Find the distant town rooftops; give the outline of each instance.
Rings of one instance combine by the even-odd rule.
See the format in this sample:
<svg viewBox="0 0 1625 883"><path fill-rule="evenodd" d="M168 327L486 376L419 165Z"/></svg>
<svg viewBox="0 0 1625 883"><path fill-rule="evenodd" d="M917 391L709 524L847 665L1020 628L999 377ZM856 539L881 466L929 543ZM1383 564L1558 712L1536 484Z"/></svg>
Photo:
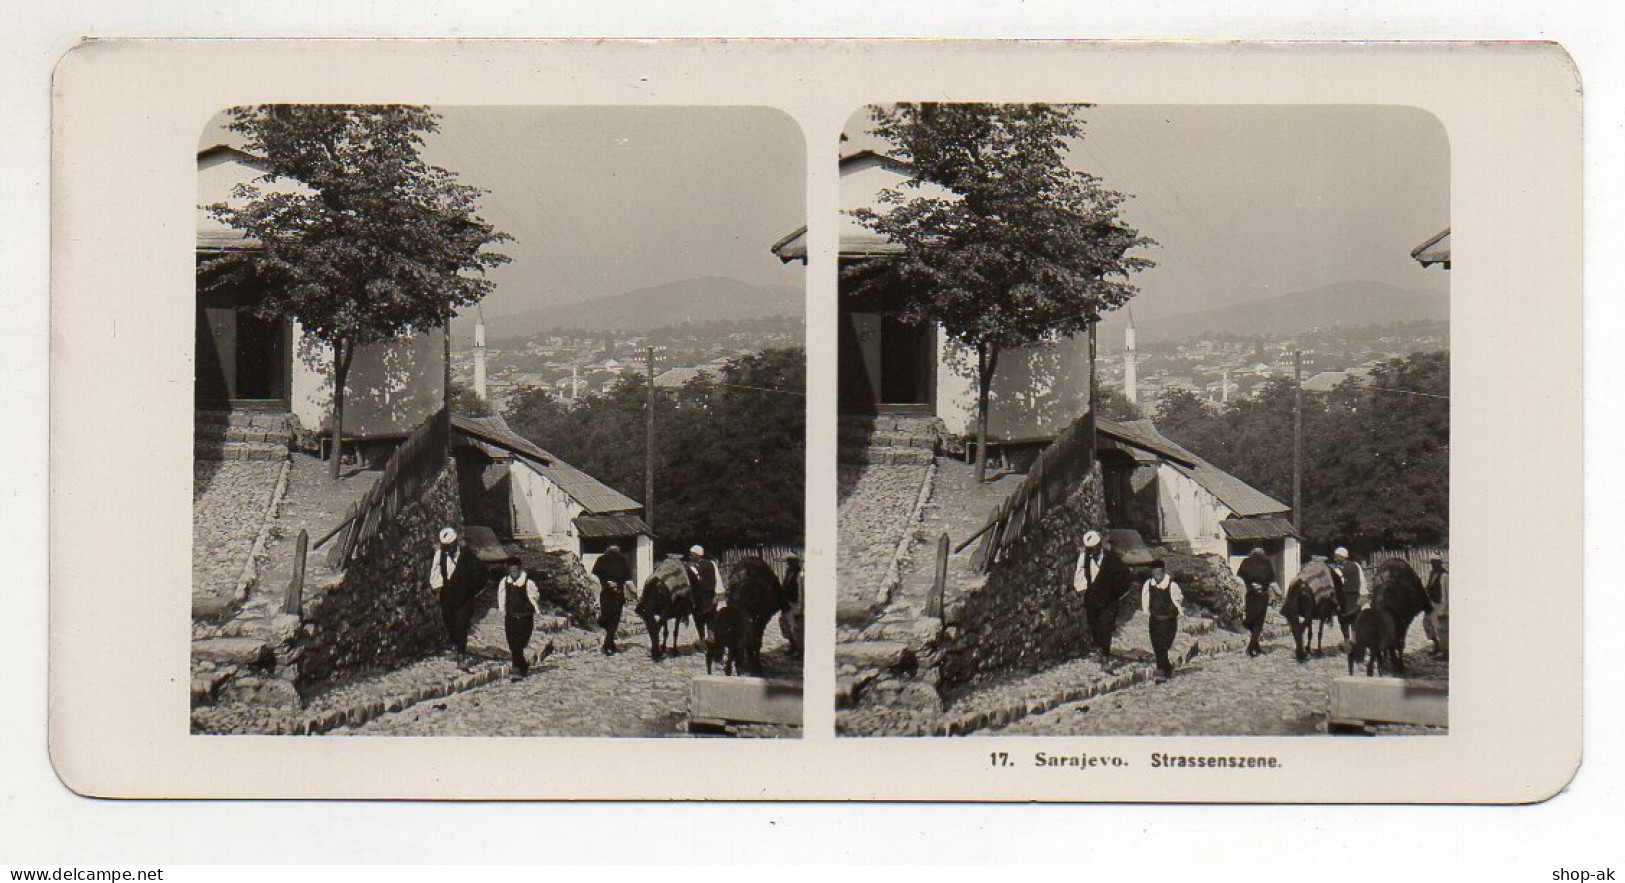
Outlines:
<svg viewBox="0 0 1625 883"><path fill-rule="evenodd" d="M1350 377L1349 373L1345 371L1328 371L1319 373L1303 382L1302 387L1306 392L1330 392Z"/></svg>
<svg viewBox="0 0 1625 883"><path fill-rule="evenodd" d="M656 387L670 388L683 386L698 377L710 373L697 366L687 366L672 368L657 375L654 382Z"/></svg>

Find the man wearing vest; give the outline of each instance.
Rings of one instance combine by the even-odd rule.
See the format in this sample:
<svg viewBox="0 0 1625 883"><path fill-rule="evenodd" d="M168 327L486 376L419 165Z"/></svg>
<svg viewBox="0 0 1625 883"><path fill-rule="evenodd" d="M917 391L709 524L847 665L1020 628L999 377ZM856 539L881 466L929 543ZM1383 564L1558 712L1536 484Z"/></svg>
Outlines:
<svg viewBox="0 0 1625 883"><path fill-rule="evenodd" d="M1182 613L1183 596L1180 588L1167 572L1162 560L1152 562L1152 576L1142 585L1141 610L1149 617L1149 633L1156 661L1158 683L1165 681L1173 675L1173 665L1169 656L1177 631L1179 617Z"/></svg>
<svg viewBox="0 0 1625 883"><path fill-rule="evenodd" d="M459 656L459 664L466 664L468 636L473 602L484 586L483 571L474 554L463 545L456 530L448 525L439 532L439 546L435 552L429 575L429 585L438 594L444 625L451 648Z"/></svg>
<svg viewBox="0 0 1625 883"><path fill-rule="evenodd" d="M1428 596L1433 605L1433 610L1425 614L1423 622L1425 634L1433 643L1433 655L1442 658L1448 658L1448 630L1449 576L1442 558L1435 556L1430 558L1430 570L1425 587Z"/></svg>
<svg viewBox="0 0 1625 883"><path fill-rule="evenodd" d="M1131 579L1127 565L1100 533L1091 530L1085 533L1081 552L1074 572L1073 583L1074 590L1084 594L1084 605L1088 627L1094 645L1099 653L1102 667L1109 671L1114 667L1111 657L1111 644L1115 630L1119 602L1131 587Z"/></svg>
<svg viewBox="0 0 1625 883"><path fill-rule="evenodd" d="M1369 606L1370 600L1368 593L1369 589L1364 578L1363 570L1359 564L1351 560L1349 551L1344 547L1337 547L1334 552L1332 565L1335 571L1341 578L1340 590L1343 609L1345 613L1352 611L1356 612Z"/></svg>
<svg viewBox="0 0 1625 883"><path fill-rule="evenodd" d="M514 667L513 680L518 680L528 675L529 665L526 651L534 630L535 616L539 608L539 591L534 581L524 572L520 557L510 556L507 562L508 573L498 585L498 607L503 617L505 632Z"/></svg>
<svg viewBox="0 0 1625 883"><path fill-rule="evenodd" d="M694 605L694 620L699 638L704 639L707 627L717 607L716 599L720 593L725 593L726 588L716 561L705 557L705 550L699 545L694 545L689 548L687 565L692 578Z"/></svg>
<svg viewBox="0 0 1625 883"><path fill-rule="evenodd" d="M633 579L632 571L618 545L611 545L594 563L591 574L600 581L601 589L599 598L600 604L599 625L606 631L601 651L604 655L613 655L619 651L615 643L627 593L631 591Z"/></svg>

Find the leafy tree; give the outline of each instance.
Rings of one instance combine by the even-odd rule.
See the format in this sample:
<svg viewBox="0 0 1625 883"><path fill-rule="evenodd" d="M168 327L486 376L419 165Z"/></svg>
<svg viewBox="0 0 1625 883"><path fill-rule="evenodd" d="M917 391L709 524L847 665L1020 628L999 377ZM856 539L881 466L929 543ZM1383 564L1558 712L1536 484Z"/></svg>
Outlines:
<svg viewBox="0 0 1625 883"><path fill-rule="evenodd" d="M1327 395L1305 394L1303 410L1304 452L1302 529L1311 548L1322 551L1341 544L1357 550L1448 543L1449 375L1448 352L1416 353L1382 364L1364 381L1352 378ZM1279 377L1265 385L1254 397L1235 401L1222 411L1210 411L1195 395L1177 391L1163 395L1156 420L1160 431L1202 457L1275 498L1290 502L1292 485L1293 381Z"/></svg>
<svg viewBox="0 0 1625 883"><path fill-rule="evenodd" d="M458 309L477 302L493 288L483 273L509 259L487 248L510 238L477 215L479 189L456 182L453 172L425 163L419 154L424 134L437 132L439 117L427 108L395 105L264 105L232 109L229 129L244 137L246 150L260 157L268 170L257 180L268 184L287 178L305 185L300 192L280 193L244 183L233 194L245 201L239 208L222 202L208 207L213 216L262 244L258 250L228 254L200 265L200 280L208 286L251 281L264 288L261 314L290 316L331 350L333 390L331 413L331 476L337 479L347 377L357 348L444 326Z"/></svg>
<svg viewBox="0 0 1625 883"><path fill-rule="evenodd" d="M1122 421L1139 419L1143 416L1138 406L1128 400L1126 396L1113 387L1101 386L1097 391L1095 407L1099 416L1112 420Z"/></svg>
<svg viewBox="0 0 1625 883"><path fill-rule="evenodd" d="M450 399L453 412L464 416L475 417L489 416L492 412L487 403L479 398L474 389L454 380L451 385Z"/></svg>
<svg viewBox="0 0 1625 883"><path fill-rule="evenodd" d="M1123 222L1118 209L1127 196L1103 186L1099 178L1065 166L1070 141L1083 137L1083 125L1072 106L1037 104L903 104L873 110L874 134L891 144L893 154L908 165L912 177L902 186L881 195L886 212L859 209L855 215L861 224L889 238L901 252L851 269L858 291L877 285L898 285L907 294L901 317L914 323L939 322L950 337L976 353L978 480L985 479L989 392L1002 350L1046 342L1086 330L1105 311L1126 303L1137 291L1127 278L1153 264L1128 252L1153 243ZM944 188L950 196L908 195L925 184Z"/></svg>
<svg viewBox="0 0 1625 883"><path fill-rule="evenodd" d="M656 398L655 493L655 527L665 547L680 549L697 542L717 550L731 547L801 542L804 533L805 461L805 350L772 349L733 360L716 378L703 373L677 390L661 390ZM504 416L516 431L607 484L639 497L644 484L647 387L642 378L625 378L602 394L587 397L568 408L545 390L525 389L510 397Z"/></svg>

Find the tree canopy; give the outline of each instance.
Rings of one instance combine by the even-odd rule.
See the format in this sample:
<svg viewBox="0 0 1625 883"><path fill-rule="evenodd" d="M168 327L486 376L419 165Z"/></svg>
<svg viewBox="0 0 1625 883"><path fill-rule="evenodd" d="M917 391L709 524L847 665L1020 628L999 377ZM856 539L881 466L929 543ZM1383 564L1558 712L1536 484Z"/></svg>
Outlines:
<svg viewBox="0 0 1625 883"><path fill-rule="evenodd" d="M1053 341L1085 330L1105 312L1125 303L1138 291L1128 278L1154 264L1130 251L1154 244L1123 221L1119 209L1127 196L1106 187L1098 177L1065 165L1071 142L1083 138L1083 124L1072 105L953 103L900 104L873 109L873 133L891 145L891 154L907 165L910 177L903 185L880 194L881 210L857 209L855 219L895 244L899 252L852 267L846 275L855 291L885 285L903 293L902 317L911 322L939 322L949 337L976 352L978 387L978 447L985 453L987 398L1001 350Z"/></svg>
<svg viewBox="0 0 1625 883"><path fill-rule="evenodd" d="M260 105L231 109L229 129L243 137L245 149L263 163L264 175L233 190L238 203L217 203L207 208L214 217L260 243L257 249L223 254L199 265L200 282L206 286L248 282L265 293L257 309L264 316L287 316L299 322L304 331L332 347L334 464L335 477L347 371L356 348L444 326L459 308L478 302L493 288L485 272L509 260L488 248L510 238L477 215L479 189L457 182L455 173L422 161L423 135L437 131L439 117L427 108L401 105ZM304 185L288 193L261 188L284 178Z"/></svg>
<svg viewBox="0 0 1625 883"><path fill-rule="evenodd" d="M1448 352L1416 353L1381 364L1364 381L1352 377L1328 394L1305 394L1303 404L1304 454L1302 530L1312 550L1326 551L1338 544L1360 549L1449 543L1449 365ZM1162 396L1155 419L1161 432L1221 468L1282 501L1291 500L1293 381L1278 377L1250 398L1235 400L1222 410L1212 410L1195 395L1175 390Z"/></svg>
<svg viewBox="0 0 1625 883"><path fill-rule="evenodd" d="M661 390L656 397L655 491L654 526L664 548L681 549L696 542L713 549L803 543L805 483L805 350L787 347L733 359L717 377L701 374L680 388ZM646 380L627 377L603 393L584 398L571 407L541 388L522 389L509 398L503 415L516 431L596 478L635 497L643 496L645 459L645 425L648 403Z"/></svg>

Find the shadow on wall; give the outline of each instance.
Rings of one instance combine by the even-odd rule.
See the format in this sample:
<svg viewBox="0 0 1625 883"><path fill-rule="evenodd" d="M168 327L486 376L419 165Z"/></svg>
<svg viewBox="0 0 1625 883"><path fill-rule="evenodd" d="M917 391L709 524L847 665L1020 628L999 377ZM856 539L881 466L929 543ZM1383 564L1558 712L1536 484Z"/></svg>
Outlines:
<svg viewBox="0 0 1625 883"><path fill-rule="evenodd" d="M403 436L440 407L444 392L443 341L438 331L434 331L362 347L356 353L346 385L344 435ZM308 431L327 431L331 424L330 408L334 388L331 349L311 335L299 335L297 374L303 375L303 384L296 384L296 412Z"/></svg>
<svg viewBox="0 0 1625 883"><path fill-rule="evenodd" d="M989 395L990 437L994 439L1023 440L1052 437L1089 409L1088 335L1082 334L1050 343L1002 351ZM964 427L963 435L974 437L977 387L975 351L956 345L944 347L943 362L958 378L950 401L941 409L951 428ZM948 411L955 411L959 419L951 419Z"/></svg>

